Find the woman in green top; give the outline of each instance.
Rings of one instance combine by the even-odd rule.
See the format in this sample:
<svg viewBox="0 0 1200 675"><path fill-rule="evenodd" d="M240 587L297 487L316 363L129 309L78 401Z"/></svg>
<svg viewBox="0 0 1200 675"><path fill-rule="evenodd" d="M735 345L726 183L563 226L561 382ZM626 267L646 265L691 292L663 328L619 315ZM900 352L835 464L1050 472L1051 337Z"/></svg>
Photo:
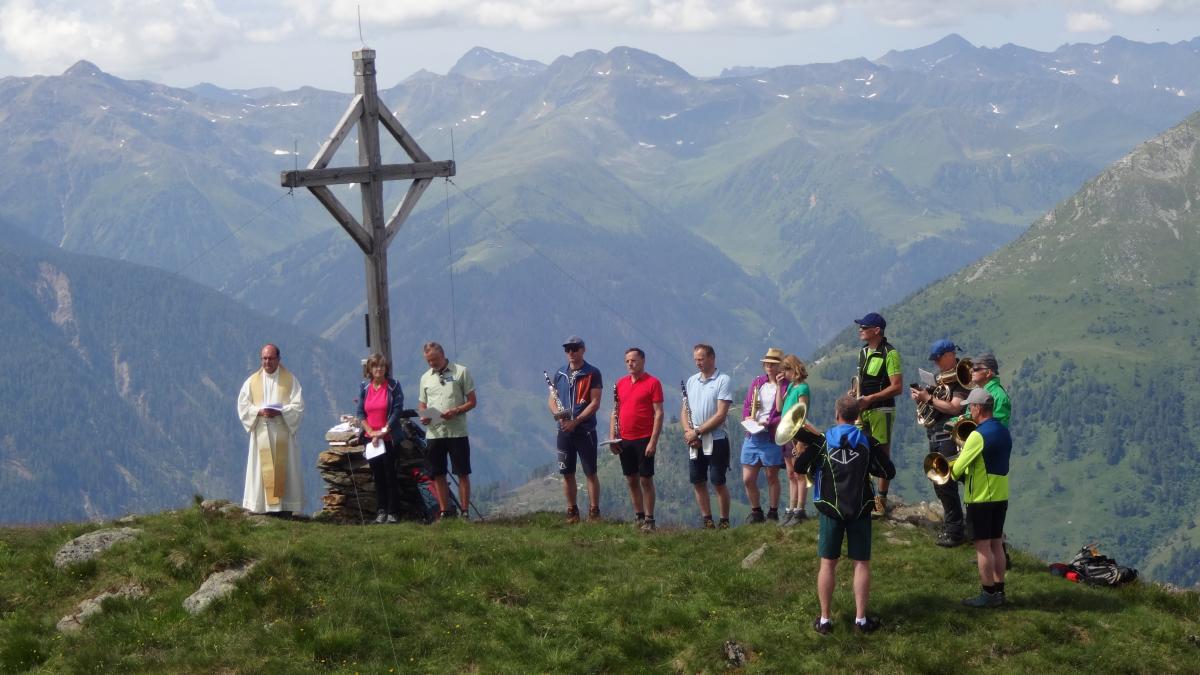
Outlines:
<svg viewBox="0 0 1200 675"><path fill-rule="evenodd" d="M805 365L797 356L790 354L781 359L781 370L790 383L785 392L783 388L777 389L778 409L785 416L790 408L800 402L809 407L810 389L806 382L807 370ZM794 472L793 443L788 443L783 449L789 488L789 502L781 526L795 525L808 518L805 507L807 499L807 484L804 477Z"/></svg>

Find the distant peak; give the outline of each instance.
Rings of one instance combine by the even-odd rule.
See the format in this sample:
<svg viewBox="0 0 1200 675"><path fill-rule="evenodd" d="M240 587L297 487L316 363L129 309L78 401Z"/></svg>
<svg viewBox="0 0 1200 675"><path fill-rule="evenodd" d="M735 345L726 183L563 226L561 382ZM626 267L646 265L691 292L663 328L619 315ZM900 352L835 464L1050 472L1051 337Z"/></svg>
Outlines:
<svg viewBox="0 0 1200 675"><path fill-rule="evenodd" d="M974 49L974 45L963 37L956 33L951 33L946 36L932 45L936 47L952 49L956 51Z"/></svg>
<svg viewBox="0 0 1200 675"><path fill-rule="evenodd" d="M486 48L477 46L465 53L447 73L451 75L457 75L474 79L489 80L501 79L507 77L517 77L537 75L545 70L546 66L538 61L522 59Z"/></svg>
<svg viewBox="0 0 1200 675"><path fill-rule="evenodd" d="M86 60L80 60L63 72L63 77L90 77L105 74L96 65Z"/></svg>

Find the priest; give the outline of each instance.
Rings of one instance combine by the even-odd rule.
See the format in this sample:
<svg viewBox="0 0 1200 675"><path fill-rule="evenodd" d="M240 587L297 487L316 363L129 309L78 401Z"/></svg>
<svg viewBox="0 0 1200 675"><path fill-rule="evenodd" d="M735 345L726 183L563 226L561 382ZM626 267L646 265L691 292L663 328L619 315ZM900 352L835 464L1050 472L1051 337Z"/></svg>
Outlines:
<svg viewBox="0 0 1200 675"><path fill-rule="evenodd" d="M261 369L250 375L241 388L238 399L238 412L242 423L249 435L249 446L244 490L243 507L250 511L287 517L303 507L303 483L296 435L304 410L300 384L280 362L280 350L275 344L267 344L261 350Z"/></svg>

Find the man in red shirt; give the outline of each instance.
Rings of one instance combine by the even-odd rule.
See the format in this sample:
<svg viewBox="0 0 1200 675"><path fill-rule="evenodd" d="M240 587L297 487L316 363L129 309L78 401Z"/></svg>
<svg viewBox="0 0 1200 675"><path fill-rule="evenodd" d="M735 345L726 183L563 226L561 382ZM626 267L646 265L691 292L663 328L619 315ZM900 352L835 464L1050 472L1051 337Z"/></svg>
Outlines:
<svg viewBox="0 0 1200 675"><path fill-rule="evenodd" d="M663 420L663 390L659 380L644 370L645 354L640 348L632 347L625 352L625 363L630 376L620 378L616 385L616 402L610 421L612 438L620 438L620 459L623 473L628 485L636 517L636 527L649 533L655 529L654 510L655 501L654 470L654 458Z"/></svg>

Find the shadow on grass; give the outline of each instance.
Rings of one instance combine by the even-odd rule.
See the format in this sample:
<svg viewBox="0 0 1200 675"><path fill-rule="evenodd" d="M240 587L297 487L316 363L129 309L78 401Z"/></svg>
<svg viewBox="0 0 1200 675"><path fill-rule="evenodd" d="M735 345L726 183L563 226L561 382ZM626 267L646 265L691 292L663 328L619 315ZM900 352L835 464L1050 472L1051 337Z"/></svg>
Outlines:
<svg viewBox="0 0 1200 675"><path fill-rule="evenodd" d="M906 594L895 600L872 598L871 611L887 619L893 624L942 624L951 613L973 614L1024 610L1060 614L1067 612L1105 612L1116 613L1125 610L1128 603L1119 596L1109 596L1073 586L1051 591L1042 590L1024 592L1019 588L1014 589L1010 586L1007 594L1010 600L1006 606L994 609L975 609L963 606L950 589L943 593ZM971 597L979 592L978 586L961 588L961 598Z"/></svg>

